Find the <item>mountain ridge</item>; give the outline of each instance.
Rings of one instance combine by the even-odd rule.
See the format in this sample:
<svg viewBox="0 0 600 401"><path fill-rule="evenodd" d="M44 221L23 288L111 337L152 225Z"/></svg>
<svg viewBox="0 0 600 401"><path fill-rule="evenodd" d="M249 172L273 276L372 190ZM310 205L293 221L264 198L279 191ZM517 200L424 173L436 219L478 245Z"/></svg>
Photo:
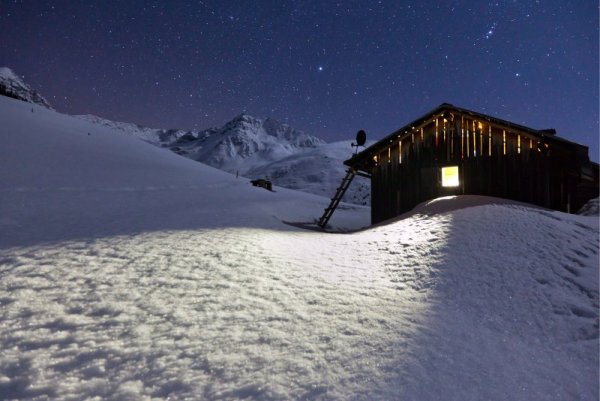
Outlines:
<svg viewBox="0 0 600 401"><path fill-rule="evenodd" d="M235 175L240 175L251 179L262 178L269 178L274 185L302 191L327 197L332 197L345 173L346 169L342 162L351 155L350 141L345 141L328 144L323 140L271 117L261 118L242 112L221 126L204 129L152 128L133 123L115 121L90 114L73 116L74 117L122 132L159 147L167 149L184 157L203 163ZM8 68L0 68L0 72L4 72L4 88L13 88L11 92L6 89L4 95L52 109L47 101ZM369 205L370 184L366 178L357 177L342 200L347 202L364 205Z"/></svg>
<svg viewBox="0 0 600 401"><path fill-rule="evenodd" d="M53 109L49 102L39 93L33 89L18 76L13 70L8 67L0 67L0 95L2 95L30 103L37 104L52 110Z"/></svg>
<svg viewBox="0 0 600 401"><path fill-rule="evenodd" d="M277 186L298 190L327 197L333 196L346 170L343 161L351 156L352 148L349 141L343 141L328 143L317 137L307 134L273 118L258 118L242 112L220 127L193 130L148 128L137 124L114 121L91 115L76 116L88 121L111 127L150 143L170 150L180 155L225 171L252 179L261 178L268 178ZM363 205L370 205L370 182L362 177L356 177L344 198L345 202Z"/></svg>

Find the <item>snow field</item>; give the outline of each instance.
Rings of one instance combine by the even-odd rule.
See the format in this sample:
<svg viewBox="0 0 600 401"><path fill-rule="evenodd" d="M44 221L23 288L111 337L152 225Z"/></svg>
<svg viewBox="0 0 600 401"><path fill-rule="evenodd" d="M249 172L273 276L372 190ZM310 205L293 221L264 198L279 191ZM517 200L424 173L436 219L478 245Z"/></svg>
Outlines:
<svg viewBox="0 0 600 401"><path fill-rule="evenodd" d="M98 397L120 399L128 386L140 399L191 396L197 399L238 399L242 398L279 399L324 396L343 399L358 391L365 391L377 381L377 365L387 358L374 361L369 353L381 354L389 345L382 339L390 335L395 318L387 317L381 307L394 292L390 284L371 277L373 272L365 266L349 265L313 248L306 235L289 233L283 240L281 234L260 230L234 229L202 232L177 232L59 244L28 251L18 250L5 256L15 268L9 279L2 281L3 307L1 332L7 346L0 364L8 367L5 387L14 397L27 398L42 394L54 397ZM282 248L282 242L292 242L296 251L289 255L290 245ZM21 321L20 329L13 330L15 321Z"/></svg>
<svg viewBox="0 0 600 401"><path fill-rule="evenodd" d="M58 399L96 397L111 399L191 398L196 399L388 399L595 399L597 375L598 257L594 246L598 231L593 219L500 206L485 206L432 217L416 216L389 226L354 234L334 235L241 228L192 231L166 231L4 250L2 264L0 336L5 346L0 362L5 369L0 389L18 399L46 395ZM482 236L486 224L499 225ZM523 264L523 252L535 254Z"/></svg>

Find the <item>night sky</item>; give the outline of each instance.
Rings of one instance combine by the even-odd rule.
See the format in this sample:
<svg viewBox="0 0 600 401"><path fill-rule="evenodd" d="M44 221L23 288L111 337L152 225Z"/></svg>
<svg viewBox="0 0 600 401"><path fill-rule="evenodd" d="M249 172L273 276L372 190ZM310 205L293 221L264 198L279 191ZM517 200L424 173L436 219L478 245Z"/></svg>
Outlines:
<svg viewBox="0 0 600 401"><path fill-rule="evenodd" d="M589 146L591 159L598 161L598 35L598 1L590 1L256 1L0 1L0 66L9 66L49 100L58 111L74 114L88 114L160 128L204 128L219 126L242 112L261 117L270 116L328 141L352 139L359 128L365 129L370 139L378 139L445 102L536 128L556 128L559 135Z"/></svg>

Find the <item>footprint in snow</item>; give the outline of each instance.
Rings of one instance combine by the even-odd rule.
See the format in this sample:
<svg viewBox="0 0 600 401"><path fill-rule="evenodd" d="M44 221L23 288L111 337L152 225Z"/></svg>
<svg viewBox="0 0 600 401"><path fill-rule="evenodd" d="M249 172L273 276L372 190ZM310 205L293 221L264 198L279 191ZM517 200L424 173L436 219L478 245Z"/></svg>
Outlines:
<svg viewBox="0 0 600 401"><path fill-rule="evenodd" d="M571 307L571 312L575 315L579 317L586 318L595 318L597 313L593 310L586 307L583 307L574 305L572 306Z"/></svg>

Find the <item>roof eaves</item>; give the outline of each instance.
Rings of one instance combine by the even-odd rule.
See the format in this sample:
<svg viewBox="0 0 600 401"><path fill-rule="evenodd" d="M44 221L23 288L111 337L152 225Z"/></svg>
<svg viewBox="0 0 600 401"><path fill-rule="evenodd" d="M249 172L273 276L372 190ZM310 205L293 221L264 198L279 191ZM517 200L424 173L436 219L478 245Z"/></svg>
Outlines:
<svg viewBox="0 0 600 401"><path fill-rule="evenodd" d="M455 108L454 106L448 103L442 103L441 105L432 110L402 127L394 131L390 134L378 141L361 152L355 155L351 158L345 161L344 164L349 166L353 166L359 163L364 159L377 152L379 148L384 147L391 140L395 139L400 134L416 125L419 125L435 115L440 113L445 109Z"/></svg>
<svg viewBox="0 0 600 401"><path fill-rule="evenodd" d="M495 117L455 106L449 103L442 103L441 105L393 132L344 162L345 165L354 166L358 164L366 158L377 152L381 148L385 147L391 140L393 141L397 136L407 132L414 127L420 125L435 115L447 110L470 115L479 119L494 123L495 124L512 128L516 131L524 132L544 140L560 142L573 145L582 146L586 146L547 132L549 130L538 130Z"/></svg>

